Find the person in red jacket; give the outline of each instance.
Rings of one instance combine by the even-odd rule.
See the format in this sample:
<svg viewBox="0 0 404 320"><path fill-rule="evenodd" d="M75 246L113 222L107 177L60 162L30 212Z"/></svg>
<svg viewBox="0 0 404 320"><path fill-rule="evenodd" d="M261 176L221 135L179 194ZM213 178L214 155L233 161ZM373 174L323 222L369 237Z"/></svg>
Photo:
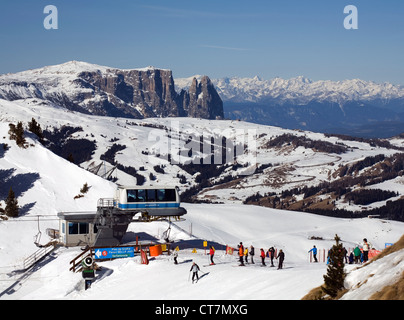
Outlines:
<svg viewBox="0 0 404 320"><path fill-rule="evenodd" d="M215 251L213 247L211 246L210 245L209 256L210 254L211 265L214 265L215 264L213 260L213 258Z"/></svg>
<svg viewBox="0 0 404 320"><path fill-rule="evenodd" d="M263 248L260 249L260 254L262 262L262 266L266 266L265 261L265 250L264 252Z"/></svg>

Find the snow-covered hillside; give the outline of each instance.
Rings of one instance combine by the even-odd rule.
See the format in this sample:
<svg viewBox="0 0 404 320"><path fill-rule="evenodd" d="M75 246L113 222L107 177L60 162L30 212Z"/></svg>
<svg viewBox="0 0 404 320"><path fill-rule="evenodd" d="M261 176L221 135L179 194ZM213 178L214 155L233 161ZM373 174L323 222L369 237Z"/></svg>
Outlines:
<svg viewBox="0 0 404 320"><path fill-rule="evenodd" d="M41 230L40 244L50 240L45 233L46 228L58 228L57 211L95 211L98 198L112 196L117 186L57 156L45 148L31 135L27 135L28 148L20 148L8 136L8 124L20 121L26 123L34 117L44 127L70 125L81 126L85 131L74 133L75 137L95 139L97 148L91 161L96 161L116 141L131 147L115 155L118 161L138 168L143 164L145 172L153 172L154 161L165 164L165 175L156 173L157 179L146 184L181 184L176 173L185 174L188 186L195 184L195 177L157 157L145 155L141 151L150 151L156 140L150 141L150 135L163 132L173 119L154 119L130 121L124 119L80 115L36 101L28 100L15 103L2 100L0 104L0 134L2 147L8 145L0 152L1 192L5 194L4 186L16 186L18 199L23 212L20 217L0 222L0 299L236 299L299 299L311 289L321 284L326 268L325 263L309 264L307 251L315 244L320 249L327 250L333 243L333 237L337 233L348 248L352 248L366 236L376 249L382 249L385 243L396 242L403 232L404 223L367 218L353 220L326 217L304 213L242 205L240 200L229 200L230 197L242 198L249 186L254 190L270 190L264 179L269 178L263 174L251 175L237 187L207 190L226 200L227 204L184 204L187 210L186 221L176 223L169 238L182 247L179 253L180 265L174 265L171 257L163 256L151 260L149 266L141 265L139 257L100 263L103 268L90 290L84 291L82 275L69 272L69 261L81 252L80 248L60 248L28 273L18 273L25 258L37 250L34 241ZM257 140L257 162L261 164L279 162L275 167L296 165L284 177L291 183L301 184L328 177L327 171L341 163L350 163L361 157L381 153L391 154L397 151L372 146L366 143L348 141L353 150L337 157L303 148L269 150L261 148L272 137L288 132L331 141L339 141L334 137L326 138L322 135L306 132L297 132L239 122L190 119L175 119L183 135L206 130L210 132L216 129L222 132L229 128L228 136L235 136L238 129L246 130L255 128L261 140ZM254 245L256 249L255 266L237 267L237 258L218 249L215 258L218 265L206 268L208 257L204 255L203 239L219 248L221 244L236 247L241 240L247 246ZM286 255L284 270L268 267L259 267L258 251L261 247L267 249L271 246L284 250ZM130 224L129 235L136 233L159 242L168 226L166 222ZM191 261L196 261L202 269L200 282L193 285L188 279ZM119 182L134 185L137 180L118 171ZM91 187L83 198L74 199L85 182ZM191 253L191 248L197 248L197 253ZM270 168L267 174L277 172ZM313 236L320 240L309 240Z"/></svg>
<svg viewBox="0 0 404 320"><path fill-rule="evenodd" d="M0 176L2 200L6 198L11 186L17 197L20 208L20 217L1 222L0 241L0 253L3 266L17 264L38 249L33 243L40 230L43 236L39 242L45 245L49 240L45 234L46 228L59 228L57 216L57 212L84 211L95 211L98 198L110 197L116 188L115 184L101 178L57 156L45 148L37 141L27 137L27 141L30 146L25 149L18 147L15 142L8 139L8 123L0 122L0 133L2 145L7 144L9 149L0 153ZM73 198L80 194L80 190L86 182L91 188L84 197L77 199ZM4 201L1 201L2 206L4 210ZM40 215L39 226L37 220Z"/></svg>
<svg viewBox="0 0 404 320"><path fill-rule="evenodd" d="M117 144L126 147L115 154L114 160L121 165L134 168L145 180L145 184L177 184L184 191L197 184L198 172L194 173L183 166L172 165L173 160L181 164L203 158L208 155L199 144L200 137L223 137L235 143L241 143L241 150L235 159L225 159L217 165L225 165L224 170L211 177L212 187L203 189L197 196L200 200L230 203L242 203L246 198L259 192L263 194L273 192L278 192L300 186L315 186L321 182L335 179L334 173L342 166L372 156L382 154L389 156L400 151L391 148L381 147L372 145L368 142L349 141L334 137L328 137L323 134L304 131L290 130L238 121L224 120L208 120L188 118L153 118L139 120L86 115L69 111L37 99L29 99L16 102L0 100L0 120L4 123L15 123L22 120L25 125L34 117L43 129L53 130L65 126L79 127L83 129L71 135L70 139L86 139L95 143L96 149L89 160L79 164L86 169L102 165L101 174L112 168L111 161L102 161L100 157ZM346 152L340 153L326 152L303 146L293 147L289 142L280 147L268 147L268 143L273 139L284 134L311 140L324 142L337 147L344 146ZM119 184L128 185L138 183L136 178L119 169L113 174ZM402 147L404 138L396 138L393 143ZM397 191L402 195L401 180L395 182ZM155 166L163 167L164 173L156 169ZM232 167L234 163L240 164L237 168ZM7 136L7 124L3 136ZM229 183L237 178L237 183ZM219 183L225 179L228 183ZM170 161L169 154L173 157Z"/></svg>
<svg viewBox="0 0 404 320"><path fill-rule="evenodd" d="M326 268L326 263L310 263L307 251L315 244L320 250L327 249L333 244L332 238L336 232L342 237L344 245L348 248L353 248L365 235L376 248L383 248L385 242L396 242L403 232L403 223L370 219L353 220L330 218L296 212L290 212L257 207L237 205L193 205L185 204L188 213L184 222L177 222L173 227L170 238L174 241L174 247L178 241L189 248L179 250L179 265L174 265L172 257L164 255L150 260L149 265L142 265L139 257L123 259L99 263L103 270L97 273L97 277L90 290L85 291L81 274L69 271L69 261L82 251L78 248L61 248L21 280L21 275L12 273L13 266L2 264L1 299L126 299L177 300L237 300L300 299L313 288L322 284ZM209 245L226 244L235 247L241 240L245 246L253 245L256 251L255 264L244 267L238 267L237 257L233 255L226 255L224 251L217 250L214 259L218 265L208 266L208 256L204 255L203 240L207 240ZM284 269L277 270L277 260L274 267L270 267L269 259L266 260L267 267L261 267L258 252L261 247L267 250L271 246L284 250L286 256ZM159 238L168 225L164 222L146 223L135 223L130 226L129 232L140 233L144 236ZM189 271L193 260L201 267L199 283L193 285L189 278ZM13 231L5 229L6 222L0 224L2 235L11 237ZM353 299L366 299L369 292L356 295ZM320 237L325 240L308 240L312 236ZM386 278L377 288L390 283ZM346 265L348 271L354 269L356 265ZM188 232L192 223L192 237ZM401 251L401 269L404 255ZM13 291L7 289L16 283ZM197 253L192 253L192 248L196 248ZM21 244L13 248L19 250Z"/></svg>

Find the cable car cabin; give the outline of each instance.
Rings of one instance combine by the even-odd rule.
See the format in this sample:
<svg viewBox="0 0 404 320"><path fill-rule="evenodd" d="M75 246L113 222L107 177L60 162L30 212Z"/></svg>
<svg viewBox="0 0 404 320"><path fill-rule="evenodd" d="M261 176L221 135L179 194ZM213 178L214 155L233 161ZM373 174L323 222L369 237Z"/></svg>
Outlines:
<svg viewBox="0 0 404 320"><path fill-rule="evenodd" d="M150 216L180 216L186 214L187 212L184 208L180 207L180 197L177 188L173 187L119 187L116 192L116 195L114 201L114 206L119 209L124 211L139 212L145 212Z"/></svg>

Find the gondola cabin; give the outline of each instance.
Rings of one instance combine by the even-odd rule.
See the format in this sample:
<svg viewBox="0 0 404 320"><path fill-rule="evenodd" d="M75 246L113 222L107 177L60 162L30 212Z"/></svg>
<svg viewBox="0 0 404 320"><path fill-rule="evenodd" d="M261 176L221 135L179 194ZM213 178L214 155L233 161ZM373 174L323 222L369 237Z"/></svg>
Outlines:
<svg viewBox="0 0 404 320"><path fill-rule="evenodd" d="M180 207L180 198L177 187L158 187L160 188L152 187L118 187L114 201L114 205L118 210L129 211L146 212L151 216L180 216L186 214L186 210Z"/></svg>

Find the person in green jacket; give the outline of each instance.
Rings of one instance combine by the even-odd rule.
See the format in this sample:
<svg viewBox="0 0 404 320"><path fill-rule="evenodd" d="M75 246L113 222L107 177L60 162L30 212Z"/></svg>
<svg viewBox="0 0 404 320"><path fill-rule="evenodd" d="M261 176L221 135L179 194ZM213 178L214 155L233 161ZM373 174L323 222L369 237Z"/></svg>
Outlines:
<svg viewBox="0 0 404 320"><path fill-rule="evenodd" d="M354 250L354 258L355 264L356 264L360 263L361 251L357 245Z"/></svg>

